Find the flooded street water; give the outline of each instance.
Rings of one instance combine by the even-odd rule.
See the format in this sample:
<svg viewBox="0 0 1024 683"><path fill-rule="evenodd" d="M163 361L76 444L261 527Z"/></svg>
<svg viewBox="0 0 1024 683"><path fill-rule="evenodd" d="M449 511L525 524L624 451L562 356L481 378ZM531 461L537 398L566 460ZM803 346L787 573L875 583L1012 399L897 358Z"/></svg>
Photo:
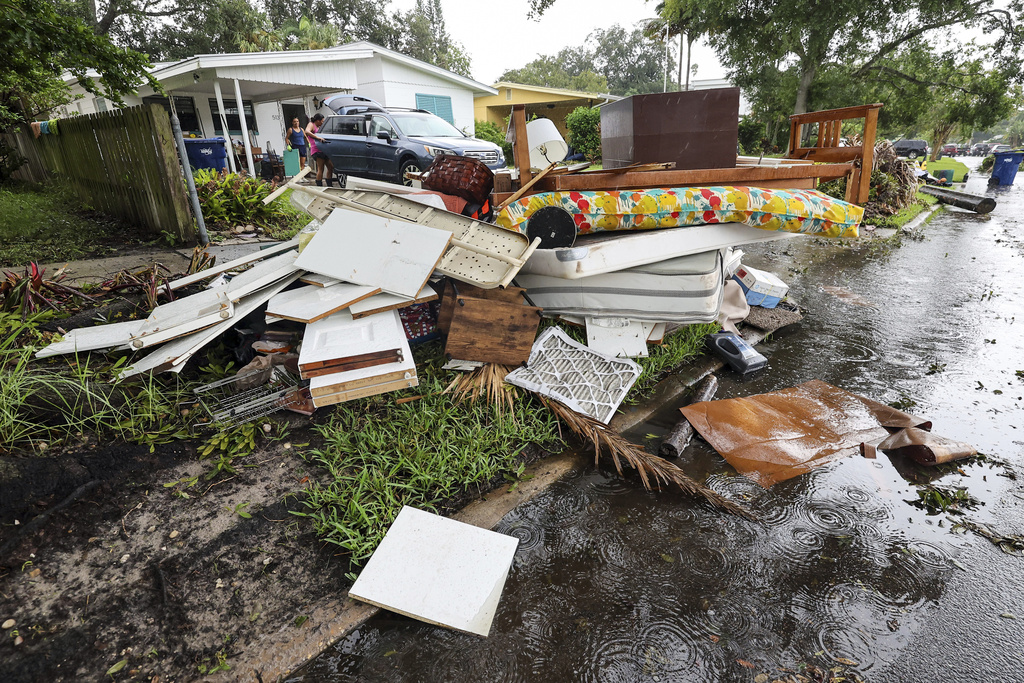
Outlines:
<svg viewBox="0 0 1024 683"><path fill-rule="evenodd" d="M522 539L490 635L483 640L382 612L289 681L466 681L772 681L807 665L851 671L868 681L1024 681L1024 561L974 533L952 534L947 514L930 515L909 503L934 472L882 454L875 461L853 456L764 490L737 473L698 438L678 461L688 474L755 511L758 523L723 514L671 492L645 493L637 483L585 467L508 515L495 530ZM924 228L924 239L890 249L844 248L805 238L747 248L746 264L775 271L791 286L790 297L808 311L803 325L763 346L771 368L747 383L723 371L718 399L766 392L818 379L883 402L915 402L909 411L933 421L935 433L971 443L995 461L967 465L940 477L942 486L962 485L985 505L962 516L1005 534L1024 534L1024 454L1024 317L1024 174L1011 189L986 190L984 176L971 180L966 191L993 194L1000 204L988 218L948 209ZM680 416L673 404L628 436L653 446Z"/></svg>

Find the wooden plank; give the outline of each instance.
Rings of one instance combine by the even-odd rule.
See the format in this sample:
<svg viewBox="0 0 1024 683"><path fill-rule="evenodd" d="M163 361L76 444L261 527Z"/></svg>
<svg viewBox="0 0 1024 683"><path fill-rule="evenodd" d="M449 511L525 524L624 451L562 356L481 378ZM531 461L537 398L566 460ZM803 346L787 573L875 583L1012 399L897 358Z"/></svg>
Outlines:
<svg viewBox="0 0 1024 683"><path fill-rule="evenodd" d="M633 189L711 185L743 185L764 186L765 181L793 181L817 178L828 180L848 176L852 167L847 164L821 164L810 166L748 167L715 169L681 170L631 173L616 175L610 173L565 175L546 178L534 188L539 192L550 191L575 191L617 189Z"/></svg>
<svg viewBox="0 0 1024 683"><path fill-rule="evenodd" d="M518 181L520 187L530 182L532 176L529 155L529 147L526 124L525 105L521 104L514 104L512 114L512 124L515 135L513 150L515 164L518 171Z"/></svg>
<svg viewBox="0 0 1024 683"><path fill-rule="evenodd" d="M513 193L510 197L500 204L497 208L499 212L509 204L525 194L529 189L555 169L557 162L553 162L544 169L525 184L521 185L520 189Z"/></svg>
<svg viewBox="0 0 1024 683"><path fill-rule="evenodd" d="M327 373L310 379L310 394L315 397L321 397L394 381L416 377L416 366L411 353L404 353L404 359L393 363L367 368L352 369Z"/></svg>
<svg viewBox="0 0 1024 683"><path fill-rule="evenodd" d="M139 330L146 322L141 320L135 320L83 328L77 328L64 335L62 341L52 343L35 353L35 358L44 358L56 355L112 348L128 344L131 336Z"/></svg>
<svg viewBox="0 0 1024 683"><path fill-rule="evenodd" d="M391 294L381 293L352 304L349 309L354 319L358 319L390 310L400 309L417 304L435 300L439 297L431 286L427 285L413 298L399 297Z"/></svg>
<svg viewBox="0 0 1024 683"><path fill-rule="evenodd" d="M877 133L877 126L879 114L879 108L872 108L866 114L862 141L864 152L861 160L860 175L857 194L855 198L857 204L863 204L868 201L870 186L870 178L873 168L873 156Z"/></svg>
<svg viewBox="0 0 1024 683"><path fill-rule="evenodd" d="M535 339L543 309L499 301L466 297L459 297L449 328L445 351L450 358L487 362L511 366L517 366L527 361Z"/></svg>
<svg viewBox="0 0 1024 683"><path fill-rule="evenodd" d="M419 293L442 258L452 239L451 232L406 222L338 208L327 219L295 262L298 267L347 282L377 287L386 292L411 298Z"/></svg>
<svg viewBox="0 0 1024 683"><path fill-rule="evenodd" d="M266 315L304 323L312 323L380 293L380 288L344 283L340 283L329 287L309 285L277 294L268 304Z"/></svg>
<svg viewBox="0 0 1024 683"><path fill-rule="evenodd" d="M349 391L345 391L321 397L313 397L313 403L318 408L357 399L410 388L418 387L418 379L415 375L407 379L403 379L365 387Z"/></svg>
<svg viewBox="0 0 1024 683"><path fill-rule="evenodd" d="M234 269L265 259L298 247L298 239L296 238L249 254L185 277L172 281L168 285L173 291L211 278Z"/></svg>
<svg viewBox="0 0 1024 683"><path fill-rule="evenodd" d="M870 110L877 110L885 106L881 103L874 103L849 107L790 115L791 126L794 122L804 124L835 120L841 120L865 117Z"/></svg>
<svg viewBox="0 0 1024 683"><path fill-rule="evenodd" d="M180 337L216 324L233 316L234 308L226 291L220 290L208 290L164 304L156 307L139 330L132 335L131 346L136 349L148 347Z"/></svg>
<svg viewBox="0 0 1024 683"><path fill-rule="evenodd" d="M321 361L299 366L301 379L308 379L350 371L393 364L401 362L406 358L401 348L392 350L354 356L340 361Z"/></svg>
<svg viewBox="0 0 1024 683"><path fill-rule="evenodd" d="M852 146L848 147L798 147L790 153L797 159L804 159L822 162L848 162L862 157L864 152L863 146Z"/></svg>
<svg viewBox="0 0 1024 683"><path fill-rule="evenodd" d="M456 285L450 280L446 282L438 318L438 328L444 333L448 332L451 321L457 301L456 290L460 296L468 296L480 299L488 299L521 305L526 303L523 295L526 290L518 287L510 287L503 289L484 289L463 283Z"/></svg>

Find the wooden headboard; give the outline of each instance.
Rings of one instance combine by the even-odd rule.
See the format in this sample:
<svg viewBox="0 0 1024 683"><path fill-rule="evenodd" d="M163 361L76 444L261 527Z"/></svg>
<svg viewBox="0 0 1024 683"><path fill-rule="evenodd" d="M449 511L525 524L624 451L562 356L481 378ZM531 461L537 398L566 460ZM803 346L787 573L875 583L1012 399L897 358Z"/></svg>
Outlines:
<svg viewBox="0 0 1024 683"><path fill-rule="evenodd" d="M790 116L790 138L787 158L812 160L818 162L833 163L852 162L853 169L847 181L846 201L863 205L867 200L870 187L870 180L877 129L878 114L883 105L876 103L851 107L800 114ZM864 118L864 128L860 146L840 146L842 121ZM802 146L803 126L818 123L817 144L811 147Z"/></svg>

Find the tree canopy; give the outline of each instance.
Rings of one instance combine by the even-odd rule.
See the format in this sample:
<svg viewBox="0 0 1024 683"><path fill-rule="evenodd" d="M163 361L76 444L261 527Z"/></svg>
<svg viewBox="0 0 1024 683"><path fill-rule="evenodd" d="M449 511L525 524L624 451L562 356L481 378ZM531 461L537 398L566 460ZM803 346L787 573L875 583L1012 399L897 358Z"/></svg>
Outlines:
<svg viewBox="0 0 1024 683"><path fill-rule="evenodd" d="M648 37L641 28L629 30L617 24L607 29L598 30L590 34L582 47L566 48L554 55L541 56L520 68L505 71L498 80L527 84L592 92L607 92L618 95L628 95L663 91L665 68L664 44ZM670 73L674 72L674 61L670 53L668 68Z"/></svg>
<svg viewBox="0 0 1024 683"><path fill-rule="evenodd" d="M6 129L20 121L26 121L69 100L62 76L65 71L71 72L86 90L121 104L123 94L132 92L149 77L145 69L150 65L146 57L131 50L114 45L107 37L99 35L72 13L61 11L61 7L47 0L0 0L0 54L5 55L0 62L0 128ZM98 79L89 75L90 68L99 74Z"/></svg>

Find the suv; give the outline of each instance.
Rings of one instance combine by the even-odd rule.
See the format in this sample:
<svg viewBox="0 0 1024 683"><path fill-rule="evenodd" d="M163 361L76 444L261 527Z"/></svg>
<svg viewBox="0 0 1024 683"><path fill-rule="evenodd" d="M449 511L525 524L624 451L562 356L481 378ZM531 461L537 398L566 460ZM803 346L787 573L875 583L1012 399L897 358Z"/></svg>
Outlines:
<svg viewBox="0 0 1024 683"><path fill-rule="evenodd" d="M1011 146L1006 144L998 144L991 147L988 152L990 155L992 154L1011 151Z"/></svg>
<svg viewBox="0 0 1024 683"><path fill-rule="evenodd" d="M327 141L316 146L329 155L337 172L404 184L412 184L404 178L406 173L424 171L438 154L455 154L476 158L493 170L505 168L505 159L500 147L492 143L467 136L443 119L427 111L392 108L385 110L371 100L341 103L337 97L326 104L333 109L336 103L346 114L327 117L319 134Z"/></svg>
<svg viewBox="0 0 1024 683"><path fill-rule="evenodd" d="M915 159L919 156L927 156L928 152L928 146L926 140L902 139L893 143L894 148L898 156L905 156L911 159Z"/></svg>

